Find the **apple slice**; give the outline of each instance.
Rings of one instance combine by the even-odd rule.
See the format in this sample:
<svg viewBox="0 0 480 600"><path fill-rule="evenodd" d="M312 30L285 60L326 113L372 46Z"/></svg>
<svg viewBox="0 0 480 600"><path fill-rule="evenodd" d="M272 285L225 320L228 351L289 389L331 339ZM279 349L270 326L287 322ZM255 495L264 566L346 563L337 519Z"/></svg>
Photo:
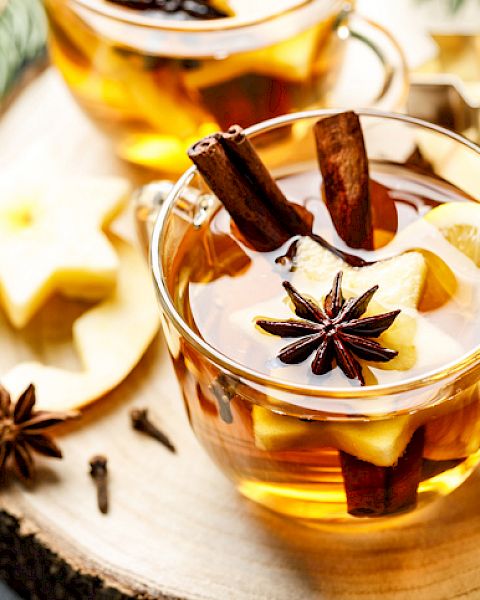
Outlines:
<svg viewBox="0 0 480 600"><path fill-rule="evenodd" d="M328 291L335 275L339 270L343 271L343 287L353 295L358 295L377 284L379 288L375 295L375 301L386 309L403 308L416 308L422 294L426 273L426 265L425 260L421 253L413 251L363 267L352 267L313 240L309 237L302 237L297 245L296 262L296 270L292 284L317 298L324 296ZM308 282L308 290L300 284L305 278Z"/></svg>
<svg viewBox="0 0 480 600"><path fill-rule="evenodd" d="M317 50L321 43L322 38L332 27L330 22L323 28L311 28L295 36L289 40L265 48L234 54L223 60L200 61L197 67L184 71L182 75L186 87L194 90L217 86L235 79L256 74L282 81L292 82L302 82L311 75L312 68Z"/></svg>
<svg viewBox="0 0 480 600"><path fill-rule="evenodd" d="M18 328L23 327L54 292L83 299L98 300L110 293L116 282L118 267L118 259L114 249L103 230L123 208L130 186L125 180L117 178L101 178L59 182L49 186L40 185L18 189L18 185L2 185L0 192L0 299L11 323Z"/></svg>
<svg viewBox="0 0 480 600"><path fill-rule="evenodd" d="M74 322L73 329L74 344L82 362L83 370L78 372L46 365L39 362L26 362L18 364L2 376L2 382L12 395L16 396L32 382L36 387L38 408L46 410L69 410L81 407L103 395L121 382L139 361L158 330L159 324L159 313L150 274L141 252L124 240L111 236L112 245L119 258L118 284L107 298L87 311Z"/></svg>
<svg viewBox="0 0 480 600"><path fill-rule="evenodd" d="M404 451L416 427L415 419L407 416L400 416L393 419L354 423L326 421L322 422L306 421L273 412L260 406L254 406L252 412L253 428L257 447L269 451L280 451L305 448L334 447L360 459L381 467L393 466Z"/></svg>
<svg viewBox="0 0 480 600"><path fill-rule="evenodd" d="M334 447L339 450L343 476L347 494L348 512L355 516L381 515L405 509L415 504L418 483L421 477L424 440L424 427L417 428L414 418L402 416L392 419L359 423L309 422L276 413L259 406L254 406L252 413L256 447L270 452L311 448Z"/></svg>

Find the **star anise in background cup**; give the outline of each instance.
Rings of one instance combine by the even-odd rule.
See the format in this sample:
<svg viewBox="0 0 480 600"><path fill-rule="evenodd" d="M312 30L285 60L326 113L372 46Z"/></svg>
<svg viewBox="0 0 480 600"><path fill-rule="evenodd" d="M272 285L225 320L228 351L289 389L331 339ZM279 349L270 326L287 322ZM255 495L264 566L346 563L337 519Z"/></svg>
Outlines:
<svg viewBox="0 0 480 600"><path fill-rule="evenodd" d="M206 20L222 18L229 16L227 12L216 6L208 0L108 0L111 2L129 8L139 10L156 10L163 11L167 13L172 13L183 12L193 18Z"/></svg>
<svg viewBox="0 0 480 600"><path fill-rule="evenodd" d="M33 454L37 453L51 458L62 458L62 452L47 431L56 426L79 415L78 413L68 412L34 411L36 399L34 385L30 384L27 389L23 392L16 403L12 403L10 395L6 389L0 386L0 475L4 472L10 464L19 478L23 481L32 481L35 471Z"/></svg>
<svg viewBox="0 0 480 600"><path fill-rule="evenodd" d="M365 383L361 366L357 358L374 362L386 362L396 357L397 351L384 347L378 342L372 339L379 336L390 327L401 310L397 310L364 318L359 318L365 313L370 302L379 286L374 286L358 297L345 300L341 290L342 272L336 274L331 291L326 296L323 309L314 301L301 295L290 282L284 281L283 285L294 307L295 314L303 320L292 319L279 321L258 319L255 323L266 332L282 337L301 338L282 349L277 358L287 364L297 364L304 361L316 350L312 365L312 372L317 375L324 374L333 369L336 363L348 378L358 380L363 386Z"/></svg>

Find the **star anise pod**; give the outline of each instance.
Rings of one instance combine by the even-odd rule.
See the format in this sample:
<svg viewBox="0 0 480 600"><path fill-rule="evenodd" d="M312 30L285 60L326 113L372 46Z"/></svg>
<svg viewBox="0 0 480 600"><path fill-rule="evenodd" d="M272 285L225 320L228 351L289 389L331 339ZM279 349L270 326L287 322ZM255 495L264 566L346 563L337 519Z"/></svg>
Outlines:
<svg viewBox="0 0 480 600"><path fill-rule="evenodd" d="M62 452L46 431L70 418L74 417L77 413L65 413L45 411L34 411L35 400L35 387L31 384L21 395L16 403L12 403L10 395L4 387L0 386L0 475L10 461L18 477L26 482L32 480L34 475L34 461L32 453L36 453L55 458L62 458Z"/></svg>
<svg viewBox="0 0 480 600"><path fill-rule="evenodd" d="M256 321L257 325L267 332L282 337L302 338L282 349L277 358L287 364L296 364L305 360L316 350L311 369L314 374L321 375L333 369L335 362L349 379L359 379L361 385L365 384L361 366L357 358L374 362L386 362L396 357L399 352L384 347L372 338L376 338L390 327L401 310L397 310L364 318L360 318L365 312L379 286L374 286L358 297L345 300L341 290L342 271L335 276L332 288L326 297L323 309L315 302L303 296L287 280L282 283L293 305L295 313L301 320L294 319L279 321L261 319Z"/></svg>

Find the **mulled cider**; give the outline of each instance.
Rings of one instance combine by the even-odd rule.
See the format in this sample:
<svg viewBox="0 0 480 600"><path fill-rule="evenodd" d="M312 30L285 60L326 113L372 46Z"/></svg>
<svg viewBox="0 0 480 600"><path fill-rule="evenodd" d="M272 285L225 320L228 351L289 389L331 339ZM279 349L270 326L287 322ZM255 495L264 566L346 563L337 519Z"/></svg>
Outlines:
<svg viewBox="0 0 480 600"><path fill-rule="evenodd" d="M480 399L477 386L480 294L480 207L473 196L476 183L468 173L480 157L478 148L450 133L398 116L346 113L324 114L319 110L255 129L250 141L240 127L205 138L193 146L189 153L199 172L187 173L157 224L153 240L154 269L165 314L164 328L192 427L212 458L246 496L282 513L306 519L353 522L360 517L382 517L404 513L456 488L478 463L480 443ZM252 145L267 161L276 166L274 179Z"/></svg>
<svg viewBox="0 0 480 600"><path fill-rule="evenodd" d="M345 45L338 32L348 37L350 22L355 25L355 40L369 40L388 72L388 85L382 86L378 101L385 101L391 109L402 100L404 91L403 62L394 42L382 31L355 16L348 16L347 3L336 0L138 0L45 0L50 22L50 52L53 60L80 103L113 138L120 156L131 162L177 175L190 166L185 151L197 139L235 123L245 126L292 111L331 104L330 97ZM377 90L373 90L366 102L374 100Z"/></svg>

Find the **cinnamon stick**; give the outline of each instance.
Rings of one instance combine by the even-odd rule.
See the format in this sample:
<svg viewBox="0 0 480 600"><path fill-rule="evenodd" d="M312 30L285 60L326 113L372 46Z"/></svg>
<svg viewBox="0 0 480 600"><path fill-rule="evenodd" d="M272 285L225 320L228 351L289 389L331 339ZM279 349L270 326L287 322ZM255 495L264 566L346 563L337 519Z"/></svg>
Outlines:
<svg viewBox="0 0 480 600"><path fill-rule="evenodd" d="M326 204L338 234L350 247L370 249L373 247L373 238L372 215L369 193L369 178L368 163L362 131L358 116L352 110L318 120L314 127L318 161L323 178L323 184Z"/></svg>
<svg viewBox="0 0 480 600"><path fill-rule="evenodd" d="M424 427L420 427L414 433L403 454L398 460L397 464L391 467L380 467L357 458L344 452L340 452L342 471L347 498L348 512L354 516L380 516L406 510L416 504L418 486L422 478L422 472L424 440Z"/></svg>
<svg viewBox="0 0 480 600"><path fill-rule="evenodd" d="M307 235L312 231L310 226L296 209L294 204L287 199L262 161L251 143L240 126L234 124L222 137L221 141L228 154L245 169L245 174L250 180L252 184L260 193L265 203L269 207L271 214L275 215L280 224L286 229L290 235Z"/></svg>
<svg viewBox="0 0 480 600"><path fill-rule="evenodd" d="M209 136L201 140L189 149L188 154L201 173L210 188L224 205L244 237L259 251L270 251L276 249L291 237L298 234L306 234L310 230L280 190L238 125L227 133L220 133Z"/></svg>
<svg viewBox="0 0 480 600"><path fill-rule="evenodd" d="M352 266L359 267L371 264L361 258L341 250L333 246L320 236L312 233L310 223L298 206L288 200L278 186L242 129L239 125L234 125L225 133L217 133L202 139L189 149L188 154L213 192L224 205L243 236L259 251L271 251L278 248L291 237L298 235L307 235Z"/></svg>

